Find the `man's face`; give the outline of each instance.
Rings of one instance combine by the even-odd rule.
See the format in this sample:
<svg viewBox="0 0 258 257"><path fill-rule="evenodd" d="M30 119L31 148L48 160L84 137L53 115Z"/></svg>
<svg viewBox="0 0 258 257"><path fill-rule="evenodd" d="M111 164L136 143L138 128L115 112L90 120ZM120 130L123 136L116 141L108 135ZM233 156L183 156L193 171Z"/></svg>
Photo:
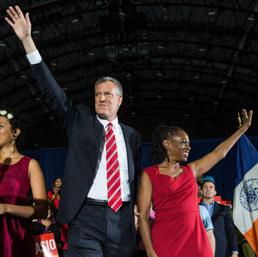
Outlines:
<svg viewBox="0 0 258 257"><path fill-rule="evenodd" d="M109 81L96 85L95 90L95 110L97 114L100 118L105 119L111 121L115 119L117 115L118 110L122 102L122 96L118 95L118 91L116 86L113 82Z"/></svg>
<svg viewBox="0 0 258 257"><path fill-rule="evenodd" d="M208 182L208 181L204 183L202 187L202 197L208 199L213 199L216 194L215 186L212 182Z"/></svg>

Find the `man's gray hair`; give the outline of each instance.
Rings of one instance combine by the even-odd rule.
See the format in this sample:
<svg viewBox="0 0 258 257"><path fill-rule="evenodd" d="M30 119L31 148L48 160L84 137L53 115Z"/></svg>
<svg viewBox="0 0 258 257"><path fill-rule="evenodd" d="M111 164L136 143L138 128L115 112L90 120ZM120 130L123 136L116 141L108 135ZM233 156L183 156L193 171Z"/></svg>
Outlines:
<svg viewBox="0 0 258 257"><path fill-rule="evenodd" d="M95 83L95 89L96 87L96 86L102 83L107 82L109 81L114 83L116 86L117 95L122 96L123 96L123 91L122 84L116 79L112 77L106 76L107 77L102 77L98 79L97 80Z"/></svg>

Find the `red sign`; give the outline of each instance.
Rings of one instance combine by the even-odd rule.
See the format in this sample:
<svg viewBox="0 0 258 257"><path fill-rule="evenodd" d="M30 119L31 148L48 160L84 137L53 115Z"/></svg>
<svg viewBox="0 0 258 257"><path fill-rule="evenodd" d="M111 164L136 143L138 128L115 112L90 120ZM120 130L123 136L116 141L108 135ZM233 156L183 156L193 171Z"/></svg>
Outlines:
<svg viewBox="0 0 258 257"><path fill-rule="evenodd" d="M46 233L36 236L35 237L35 246L36 248L35 257L59 257L55 240L54 235L53 233Z"/></svg>

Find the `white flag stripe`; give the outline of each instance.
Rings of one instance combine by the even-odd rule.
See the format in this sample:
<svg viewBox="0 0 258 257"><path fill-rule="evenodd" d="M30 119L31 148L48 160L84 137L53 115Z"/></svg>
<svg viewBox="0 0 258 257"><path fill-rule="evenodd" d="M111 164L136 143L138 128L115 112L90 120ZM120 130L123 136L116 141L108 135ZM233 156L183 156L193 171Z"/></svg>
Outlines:
<svg viewBox="0 0 258 257"><path fill-rule="evenodd" d="M233 219L236 226L237 226L241 233L245 233L246 232L253 226L253 222L257 219L258 219L258 210L250 211L244 208L241 203L240 199L241 191L243 187L244 183L244 181L246 181L249 179L257 178L258 170L258 164L257 164L251 168L245 175L243 179L237 186L234 191L233 214Z"/></svg>

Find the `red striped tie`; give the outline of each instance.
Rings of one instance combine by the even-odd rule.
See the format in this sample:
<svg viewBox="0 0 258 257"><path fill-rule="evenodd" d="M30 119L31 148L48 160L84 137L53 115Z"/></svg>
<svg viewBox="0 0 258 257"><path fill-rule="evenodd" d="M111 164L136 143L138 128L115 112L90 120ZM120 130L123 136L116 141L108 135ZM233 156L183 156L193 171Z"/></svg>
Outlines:
<svg viewBox="0 0 258 257"><path fill-rule="evenodd" d="M120 180L120 173L118 157L116 141L114 132L112 128L112 123L109 123L108 126L106 133L106 160L107 176L107 180L108 202L108 206L115 212L117 212L122 205L121 187Z"/></svg>

